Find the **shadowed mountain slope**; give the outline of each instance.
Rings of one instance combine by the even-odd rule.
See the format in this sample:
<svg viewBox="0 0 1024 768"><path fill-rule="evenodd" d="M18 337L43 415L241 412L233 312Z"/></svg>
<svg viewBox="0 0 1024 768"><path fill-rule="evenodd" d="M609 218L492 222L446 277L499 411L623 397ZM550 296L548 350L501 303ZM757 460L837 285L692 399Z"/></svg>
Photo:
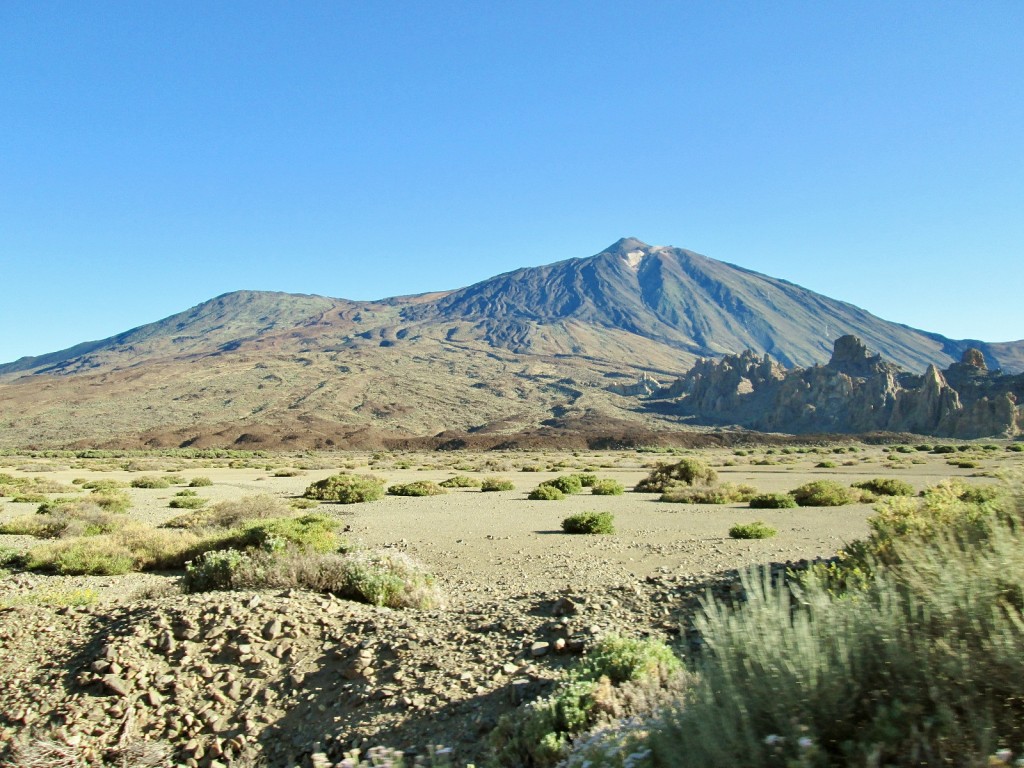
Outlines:
<svg viewBox="0 0 1024 768"><path fill-rule="evenodd" d="M602 425L651 432L680 423L673 414L652 413L620 394L648 375L668 382L699 360L752 350L788 365L811 366L829 361L836 337L852 333L903 369L922 372L929 364L946 368L971 347L981 350L989 368L1024 369L1024 342L957 341L879 319L857 307L757 273L677 248L652 246L625 238L595 256L510 272L459 290L360 302L316 296L250 291L228 293L168 318L102 340L0 366L0 442L4 445L182 445L249 443L290 447L371 445L429 435L507 435L540 429L601 431Z"/></svg>

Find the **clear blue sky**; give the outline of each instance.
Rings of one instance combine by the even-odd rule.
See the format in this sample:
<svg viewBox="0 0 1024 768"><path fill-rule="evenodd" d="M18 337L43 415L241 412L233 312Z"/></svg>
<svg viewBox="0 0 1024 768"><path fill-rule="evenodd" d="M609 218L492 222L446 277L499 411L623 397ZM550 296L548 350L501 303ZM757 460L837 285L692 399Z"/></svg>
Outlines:
<svg viewBox="0 0 1024 768"><path fill-rule="evenodd" d="M1024 338L1024 2L1008 2L522 2L136 2L4 0L0 16L0 362L54 350L151 322L232 289L269 289L362 299L459 287L514 268L596 253L621 236L685 247L858 304L882 317L951 336L996 341Z"/></svg>

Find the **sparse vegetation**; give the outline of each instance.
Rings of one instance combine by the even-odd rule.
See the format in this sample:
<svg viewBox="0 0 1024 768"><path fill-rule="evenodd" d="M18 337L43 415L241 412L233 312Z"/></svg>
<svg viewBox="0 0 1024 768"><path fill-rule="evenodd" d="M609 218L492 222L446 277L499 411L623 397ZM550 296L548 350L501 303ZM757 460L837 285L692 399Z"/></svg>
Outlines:
<svg viewBox="0 0 1024 768"><path fill-rule="evenodd" d="M849 489L834 481L826 480L820 480L808 483L797 488L790 492L796 502L799 506L814 507L828 507L841 506L854 503L857 499Z"/></svg>
<svg viewBox="0 0 1024 768"><path fill-rule="evenodd" d="M625 490L624 486L618 481L611 479L599 479L591 485L591 493L594 495L622 495Z"/></svg>
<svg viewBox="0 0 1024 768"><path fill-rule="evenodd" d="M553 487L565 495L573 495L581 492L583 486L579 475L563 475L543 482L541 486Z"/></svg>
<svg viewBox="0 0 1024 768"><path fill-rule="evenodd" d="M574 534L614 534L614 517L612 513L606 512L583 512L570 515L563 520L561 526L565 533Z"/></svg>
<svg viewBox="0 0 1024 768"><path fill-rule="evenodd" d="M762 521L755 521L755 522L744 524L737 524L731 527L728 532L730 537L736 539L763 539L772 537L777 535L777 530L769 526Z"/></svg>
<svg viewBox="0 0 1024 768"><path fill-rule="evenodd" d="M625 717L649 714L685 688L688 678L678 659L667 646L657 640L636 640L614 636L599 640L589 656L570 671L550 696L533 701L502 717L488 738L494 765L510 768L528 767L547 768L558 763L567 756L572 738L598 722L599 718L613 712Z"/></svg>
<svg viewBox="0 0 1024 768"><path fill-rule="evenodd" d="M457 475L438 484L443 488L478 488L482 485L479 479L470 477L465 475Z"/></svg>
<svg viewBox="0 0 1024 768"><path fill-rule="evenodd" d="M170 487L171 483L166 479L162 477L152 476L142 476L132 480L130 484L132 488L145 489L165 489Z"/></svg>
<svg viewBox="0 0 1024 768"><path fill-rule="evenodd" d="M663 493L672 487L701 485L710 486L717 482L717 472L699 459L685 458L674 464L658 464L646 478L636 485L634 491L641 492Z"/></svg>
<svg viewBox="0 0 1024 768"><path fill-rule="evenodd" d="M514 483L504 478L492 477L481 480L481 491L486 492L510 491L515 489Z"/></svg>
<svg viewBox="0 0 1024 768"><path fill-rule="evenodd" d="M547 501L554 500L563 500L566 496L559 488L553 485L541 484L530 492L527 497L531 500L543 500Z"/></svg>
<svg viewBox="0 0 1024 768"><path fill-rule="evenodd" d="M756 493L756 489L746 485L736 485L729 483L724 483L719 485L709 486L683 486L668 488L658 500L665 502L676 503L705 504L725 504L749 501Z"/></svg>
<svg viewBox="0 0 1024 768"><path fill-rule="evenodd" d="M798 506L795 498L791 495L787 493L763 493L753 496L749 501L749 507L757 509L777 509L794 508Z"/></svg>
<svg viewBox="0 0 1024 768"><path fill-rule="evenodd" d="M169 501L169 507L179 509L197 509L202 507L207 503L207 499L196 496L176 496Z"/></svg>
<svg viewBox="0 0 1024 768"><path fill-rule="evenodd" d="M304 496L311 499L346 504L367 502L377 500L384 496L384 482L374 475L342 473L313 483L306 489Z"/></svg>
<svg viewBox="0 0 1024 768"><path fill-rule="evenodd" d="M189 483L189 487L207 487L213 485L213 481L208 477L201 476L197 476L192 478Z"/></svg>
<svg viewBox="0 0 1024 768"><path fill-rule="evenodd" d="M387 492L389 495L402 496L413 496L418 497L427 496L444 495L447 491L434 481L423 481L417 481L405 484L395 485L388 487Z"/></svg>
<svg viewBox="0 0 1024 768"><path fill-rule="evenodd" d="M865 490L878 496L909 496L914 495L914 489L908 482L894 478L874 478L872 479L863 481L852 484L853 488Z"/></svg>

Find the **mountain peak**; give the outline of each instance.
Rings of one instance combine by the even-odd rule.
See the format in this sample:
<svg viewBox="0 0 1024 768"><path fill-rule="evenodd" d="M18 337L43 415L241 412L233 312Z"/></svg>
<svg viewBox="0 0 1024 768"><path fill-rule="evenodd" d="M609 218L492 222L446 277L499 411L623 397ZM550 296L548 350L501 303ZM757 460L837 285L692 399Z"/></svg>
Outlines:
<svg viewBox="0 0 1024 768"><path fill-rule="evenodd" d="M651 246L636 238L630 237L626 237L620 239L608 247L602 252L617 255L624 255L630 252L637 251L647 251L651 249Z"/></svg>

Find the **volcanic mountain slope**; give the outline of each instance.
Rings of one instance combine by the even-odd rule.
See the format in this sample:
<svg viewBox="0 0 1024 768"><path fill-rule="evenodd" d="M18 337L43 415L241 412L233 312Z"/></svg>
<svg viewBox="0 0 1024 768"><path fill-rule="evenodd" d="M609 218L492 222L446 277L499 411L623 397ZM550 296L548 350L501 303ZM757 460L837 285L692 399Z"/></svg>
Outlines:
<svg viewBox="0 0 1024 768"><path fill-rule="evenodd" d="M301 447L328 445L372 446L385 437L394 440L441 433L510 434L546 427L660 429L666 419L614 394L608 386L648 374L667 380L688 369L699 357L716 357L750 348L792 366L828 361L834 336L851 332L904 368L922 371L929 363L947 367L969 347L981 349L990 367L1024 368L1024 342L1000 344L953 340L882 320L854 307L785 282L676 248L651 246L626 238L593 257L514 271L459 290L362 302L316 296L246 291L226 294L174 316L106 339L0 366L0 443L7 445L132 444L160 445L245 443Z"/></svg>

